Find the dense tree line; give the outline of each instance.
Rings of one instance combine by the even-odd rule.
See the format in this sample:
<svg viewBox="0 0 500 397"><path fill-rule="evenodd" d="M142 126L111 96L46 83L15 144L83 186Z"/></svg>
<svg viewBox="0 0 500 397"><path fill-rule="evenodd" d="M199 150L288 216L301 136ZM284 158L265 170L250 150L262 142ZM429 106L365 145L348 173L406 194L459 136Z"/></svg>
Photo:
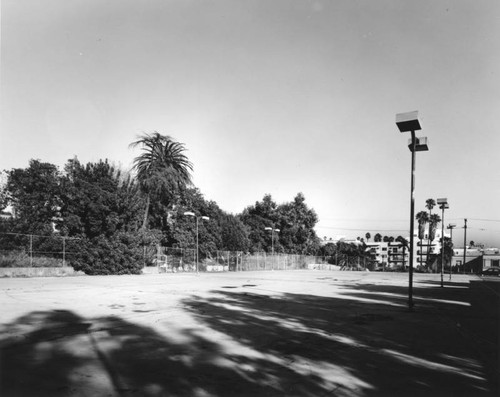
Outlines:
<svg viewBox="0 0 500 397"><path fill-rule="evenodd" d="M185 147L167 136L155 133L142 135L132 146L141 148L141 154L135 159L133 173L119 169L106 160L83 164L76 158L69 160L61 171L56 165L32 159L27 167L5 171L6 181L0 192L0 210L9 205L15 209L15 218L1 222L0 232L62 236L79 242L73 244L74 255L69 258L74 267L89 274L108 274L139 273L144 263L144 248L159 245L192 249L195 245L195 219L184 214L188 211L198 216L209 216L209 221L199 223L199 244L201 257L217 250L253 252L258 251L271 251L272 237L275 252L313 254L319 250L319 241L313 229L318 220L315 212L307 206L304 195L299 192L291 202L276 204L269 195L235 215L225 212L213 201L206 200L201 192L191 182L192 165L184 154ZM270 227L281 230L272 236L265 228Z"/></svg>

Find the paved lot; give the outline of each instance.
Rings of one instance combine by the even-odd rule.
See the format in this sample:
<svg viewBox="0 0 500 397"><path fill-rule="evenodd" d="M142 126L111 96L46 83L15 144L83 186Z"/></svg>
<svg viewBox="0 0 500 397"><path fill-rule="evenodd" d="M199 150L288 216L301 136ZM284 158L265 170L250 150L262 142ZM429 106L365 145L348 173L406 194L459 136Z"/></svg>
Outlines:
<svg viewBox="0 0 500 397"><path fill-rule="evenodd" d="M345 396L498 396L499 311L500 281L457 275L441 289L439 275L416 274L414 281L415 311L407 311L408 274L319 271L269 271L199 275L171 274L128 276L11 279L0 279L0 396Z"/></svg>

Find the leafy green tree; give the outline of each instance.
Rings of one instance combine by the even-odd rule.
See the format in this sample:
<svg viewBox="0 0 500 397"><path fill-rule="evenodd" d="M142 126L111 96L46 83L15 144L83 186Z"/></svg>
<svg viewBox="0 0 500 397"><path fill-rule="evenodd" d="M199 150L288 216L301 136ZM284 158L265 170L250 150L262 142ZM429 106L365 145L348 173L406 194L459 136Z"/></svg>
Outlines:
<svg viewBox="0 0 500 397"><path fill-rule="evenodd" d="M272 198L270 194L266 194L261 201L257 201L255 205L246 207L240 216L241 221L247 226L249 231L250 249L251 252L255 252L264 250L270 253L271 249L271 238L265 228L270 227L277 228L279 222L278 207ZM281 249L279 242L275 238L275 243L274 245L275 251L279 252Z"/></svg>
<svg viewBox="0 0 500 397"><path fill-rule="evenodd" d="M305 196L299 192L291 202L280 205L277 210L279 217L278 227L280 230L280 243L285 252L299 254L316 254L320 247L319 239L313 229L318 221L318 217L314 210L309 208L305 201Z"/></svg>
<svg viewBox="0 0 500 397"><path fill-rule="evenodd" d="M133 274L140 274L143 266L143 250L141 246L141 237L140 232L119 232L110 237L100 235L90 239L86 238L80 239L75 247L75 255L70 259L70 263L75 270L84 272L90 275Z"/></svg>
<svg viewBox="0 0 500 397"><path fill-rule="evenodd" d="M376 233L374 237L374 241L377 242L381 242L382 240L382 235L380 233Z"/></svg>
<svg viewBox="0 0 500 397"><path fill-rule="evenodd" d="M16 218L13 224L16 232L35 234L51 234L53 230L52 222L60 216L59 212L61 203L60 198L60 173L57 167L53 164L41 162L40 160L30 160L29 167L25 169L13 169L7 172L7 182L5 188L5 204L11 204L15 210Z"/></svg>
<svg viewBox="0 0 500 397"><path fill-rule="evenodd" d="M273 236L270 232L264 229L268 227L281 230L277 233L274 233L274 251L301 254L316 254L320 247L320 241L315 232L314 227L318 220L315 211L307 206L304 195L298 192L293 201L277 205L269 194L265 195L261 201L256 202L254 206L247 207L240 216L241 221L249 228L250 250L255 251L263 250L270 252L273 244L271 240Z"/></svg>
<svg viewBox="0 0 500 397"><path fill-rule="evenodd" d="M180 189L178 202L169 213L169 219L168 226L165 233L167 237L165 245L182 248L195 249L196 245L196 218L184 215L185 212L193 212L197 218L205 215L209 220L198 219L198 239L200 255L200 260L217 250L223 249L221 222L224 213L214 201L209 201L205 200L201 192L196 188L188 188Z"/></svg>
<svg viewBox="0 0 500 397"><path fill-rule="evenodd" d="M81 164L76 158L68 161L65 167L65 173L61 183L61 218L58 224L59 228L64 235L73 236L83 236L91 239L101 235L109 237L120 231L136 231L140 224L140 212L143 205L138 186L130 176L125 175L107 162L101 160L96 163Z"/></svg>
<svg viewBox="0 0 500 397"><path fill-rule="evenodd" d="M439 260L440 262L443 255L444 257L444 268L448 263L451 267L451 261L454 253L453 248L453 243L450 238L446 237L443 238L445 239L441 239L441 251L439 256ZM440 265L443 266L443 264Z"/></svg>
<svg viewBox="0 0 500 397"><path fill-rule="evenodd" d="M336 261L339 266L353 268L358 269L367 267L367 262L371 263L372 258L370 253L366 249L366 244L352 243L348 243L342 240L336 243Z"/></svg>
<svg viewBox="0 0 500 397"><path fill-rule="evenodd" d="M6 207L8 203L7 194L7 190L6 188L8 177L7 173L4 171L0 171L0 211L3 211Z"/></svg>
<svg viewBox="0 0 500 397"><path fill-rule="evenodd" d="M161 200L167 204L175 204L175 197L179 190L186 186L191 184L191 173L193 169L192 164L184 153L185 149L184 144L175 141L172 137L162 135L157 132L150 134L144 134L137 140L129 145L133 148L138 147L142 148L142 153L134 159L134 166L141 189L145 196L146 200L142 228L146 229L148 226L149 212L152 198L156 198Z"/></svg>
<svg viewBox="0 0 500 397"><path fill-rule="evenodd" d="M250 245L250 241L248 235L248 229L238 217L231 214L225 214L221 217L220 224L221 228L222 250L239 251L248 252Z"/></svg>
<svg viewBox="0 0 500 397"><path fill-rule="evenodd" d="M319 254L320 256L325 258L329 264L335 264L335 256L337 252L337 246L334 242L329 242L320 247Z"/></svg>

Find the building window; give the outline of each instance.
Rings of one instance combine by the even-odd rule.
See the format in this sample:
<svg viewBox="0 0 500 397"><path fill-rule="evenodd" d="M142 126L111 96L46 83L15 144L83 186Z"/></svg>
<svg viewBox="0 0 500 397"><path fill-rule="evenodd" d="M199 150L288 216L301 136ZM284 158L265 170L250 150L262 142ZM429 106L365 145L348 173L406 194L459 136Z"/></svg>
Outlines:
<svg viewBox="0 0 500 397"><path fill-rule="evenodd" d="M494 267L500 267L500 259L495 259L497 260L491 260L491 266Z"/></svg>

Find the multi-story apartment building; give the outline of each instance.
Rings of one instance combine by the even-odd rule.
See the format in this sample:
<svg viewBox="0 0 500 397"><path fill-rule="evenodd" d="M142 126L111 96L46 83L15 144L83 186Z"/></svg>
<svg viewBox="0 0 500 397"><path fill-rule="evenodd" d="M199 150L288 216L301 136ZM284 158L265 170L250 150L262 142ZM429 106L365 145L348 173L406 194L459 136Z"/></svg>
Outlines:
<svg viewBox="0 0 500 397"><path fill-rule="evenodd" d="M413 267L415 268L432 266L436 259L436 257L441 251L441 231L439 228L435 233L434 239L429 241L429 234L427 229L423 239L419 239L417 230L414 231L414 244ZM443 236L448 238L451 236L445 232Z"/></svg>
<svg viewBox="0 0 500 397"><path fill-rule="evenodd" d="M403 244L399 242L390 242L388 245L388 262L390 268L404 269L409 266L409 251L408 246Z"/></svg>
<svg viewBox="0 0 500 397"><path fill-rule="evenodd" d="M409 260L409 251L404 245L399 242L366 242L367 249L372 255L374 267L388 270L401 269L408 266Z"/></svg>

